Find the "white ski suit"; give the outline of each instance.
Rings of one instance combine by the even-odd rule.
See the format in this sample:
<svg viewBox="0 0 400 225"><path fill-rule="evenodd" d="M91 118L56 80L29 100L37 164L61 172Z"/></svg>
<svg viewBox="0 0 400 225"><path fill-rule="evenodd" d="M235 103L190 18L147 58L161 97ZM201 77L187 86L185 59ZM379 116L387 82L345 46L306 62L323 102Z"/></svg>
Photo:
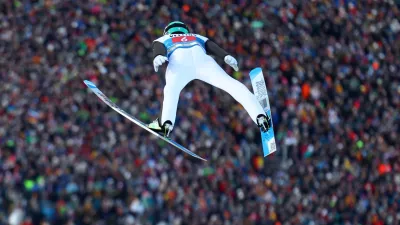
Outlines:
<svg viewBox="0 0 400 225"><path fill-rule="evenodd" d="M153 42L161 42L165 47L169 63L166 70L166 85L164 89L164 97L161 121L162 124L169 119L174 125L180 92L189 82L195 79L201 80L227 92L245 108L255 123L257 124L256 117L261 114L265 115L264 111L254 95L249 91L247 87L227 74L216 62L213 58L206 54L206 49L205 44L209 39L197 34L173 34L171 35L164 35Z"/></svg>

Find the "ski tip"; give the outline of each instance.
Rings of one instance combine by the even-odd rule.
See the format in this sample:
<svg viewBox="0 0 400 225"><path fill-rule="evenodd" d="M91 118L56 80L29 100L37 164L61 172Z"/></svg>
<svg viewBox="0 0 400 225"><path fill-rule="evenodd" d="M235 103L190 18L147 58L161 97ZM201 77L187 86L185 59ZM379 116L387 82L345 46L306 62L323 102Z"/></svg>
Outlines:
<svg viewBox="0 0 400 225"><path fill-rule="evenodd" d="M250 77L252 78L259 74L260 73L262 73L262 69L260 67L256 67L258 68L255 68L249 72Z"/></svg>
<svg viewBox="0 0 400 225"><path fill-rule="evenodd" d="M97 88L95 84L90 81L86 80L84 80L84 83L90 88Z"/></svg>
<svg viewBox="0 0 400 225"><path fill-rule="evenodd" d="M203 160L203 161L207 162L209 160L199 157L199 159Z"/></svg>
<svg viewBox="0 0 400 225"><path fill-rule="evenodd" d="M204 158L201 157L193 152L189 151L187 151L185 152L192 156L203 161L207 162L208 160Z"/></svg>

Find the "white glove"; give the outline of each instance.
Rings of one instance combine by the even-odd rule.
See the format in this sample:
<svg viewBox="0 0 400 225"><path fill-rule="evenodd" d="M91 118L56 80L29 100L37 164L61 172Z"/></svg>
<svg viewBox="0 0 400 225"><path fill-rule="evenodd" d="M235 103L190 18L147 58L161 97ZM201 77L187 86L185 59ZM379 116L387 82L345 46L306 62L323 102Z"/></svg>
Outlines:
<svg viewBox="0 0 400 225"><path fill-rule="evenodd" d="M153 61L153 64L155 72L158 72L158 67L160 66L167 61L168 61L168 58L164 56L160 55L159 55L155 57Z"/></svg>
<svg viewBox="0 0 400 225"><path fill-rule="evenodd" d="M235 58L229 55L227 55L226 57L225 55L224 61L236 71L238 71L238 69L237 62Z"/></svg>

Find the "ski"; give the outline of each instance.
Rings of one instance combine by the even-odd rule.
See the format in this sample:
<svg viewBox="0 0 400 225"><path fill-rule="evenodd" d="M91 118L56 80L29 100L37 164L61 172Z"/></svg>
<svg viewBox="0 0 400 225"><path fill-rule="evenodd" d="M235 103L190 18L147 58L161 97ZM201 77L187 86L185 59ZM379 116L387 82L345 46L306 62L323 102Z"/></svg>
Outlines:
<svg viewBox="0 0 400 225"><path fill-rule="evenodd" d="M254 68L256 69L251 70L249 74L254 92L254 93L264 110L267 115L271 116L270 102L269 104L269 101L268 94L262 70L260 67ZM272 153L276 151L276 146L273 127L272 125L269 130L266 132L262 132L260 128L261 133L261 137L264 156L265 157Z"/></svg>
<svg viewBox="0 0 400 225"><path fill-rule="evenodd" d="M161 139L176 147L186 153L194 157L202 160L207 161L207 160L201 157L172 140L169 139L161 135L147 127L147 125L142 122L134 117L123 110L113 102L98 89L95 84L87 80L84 80L84 82L89 89L93 92L105 103L110 107L121 115L123 116L137 125Z"/></svg>

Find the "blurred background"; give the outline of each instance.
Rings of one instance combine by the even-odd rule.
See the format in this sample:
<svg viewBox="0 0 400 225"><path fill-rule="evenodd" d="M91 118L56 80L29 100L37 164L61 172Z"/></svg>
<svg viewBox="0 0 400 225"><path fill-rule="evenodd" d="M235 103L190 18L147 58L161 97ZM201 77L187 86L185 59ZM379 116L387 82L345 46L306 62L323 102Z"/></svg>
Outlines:
<svg viewBox="0 0 400 225"><path fill-rule="evenodd" d="M0 9L0 225L87 225L94 224L141 225L218 224L275 225L297 224L308 225L391 225L400 224L400 21L399 0L313 0L234 1L68 0L1 0ZM164 27L172 20L182 20L195 32L208 37L238 59L240 71L235 73L228 65L218 61L225 70L252 90L247 72L258 66L262 67L269 91L278 151L263 159L258 130L244 109L225 92L198 81L191 82L181 94L173 139L210 160L205 162L192 158L148 133L111 110L84 86L83 79L94 81L104 93L128 112L146 123L159 116L163 95L165 65L159 74L153 71L151 47L152 41L162 35Z"/></svg>

